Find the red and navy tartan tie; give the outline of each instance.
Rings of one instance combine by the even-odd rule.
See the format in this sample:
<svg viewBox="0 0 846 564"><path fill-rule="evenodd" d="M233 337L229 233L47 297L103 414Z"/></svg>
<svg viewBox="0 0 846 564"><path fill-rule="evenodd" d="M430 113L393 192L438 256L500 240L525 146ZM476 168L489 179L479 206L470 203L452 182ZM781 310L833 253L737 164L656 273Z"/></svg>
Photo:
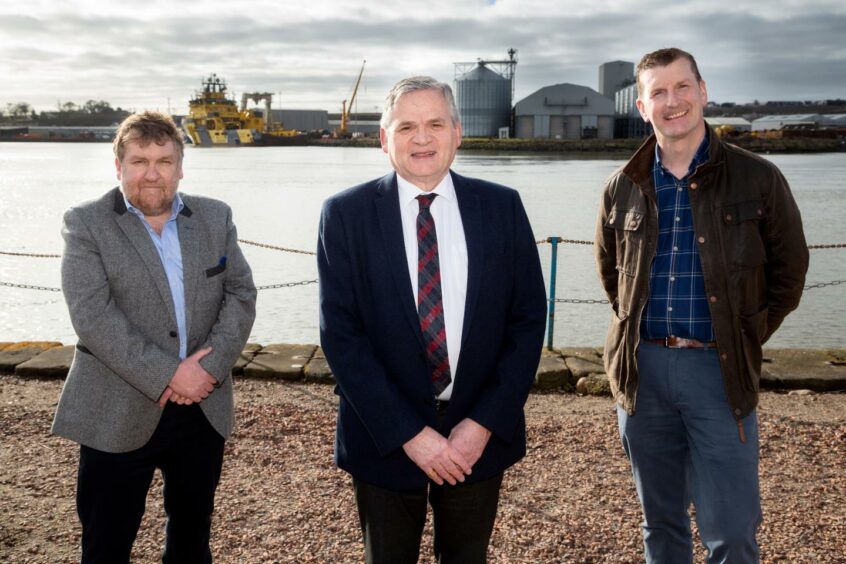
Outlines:
<svg viewBox="0 0 846 564"><path fill-rule="evenodd" d="M432 370L431 377L436 396L441 394L451 382L451 374L447 347L437 240L434 220L431 214L430 207L437 194L418 195L419 211L416 222L418 245L418 313L428 361Z"/></svg>

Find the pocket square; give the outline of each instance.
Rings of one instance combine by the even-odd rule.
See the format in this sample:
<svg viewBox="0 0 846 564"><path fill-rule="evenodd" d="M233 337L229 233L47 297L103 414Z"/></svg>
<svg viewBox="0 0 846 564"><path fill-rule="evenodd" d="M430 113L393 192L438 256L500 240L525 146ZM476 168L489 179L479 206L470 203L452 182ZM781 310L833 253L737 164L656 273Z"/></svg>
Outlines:
<svg viewBox="0 0 846 564"><path fill-rule="evenodd" d="M206 269L205 273L207 278L215 276L225 271L226 265L227 260L225 256L222 256L219 261L217 266Z"/></svg>

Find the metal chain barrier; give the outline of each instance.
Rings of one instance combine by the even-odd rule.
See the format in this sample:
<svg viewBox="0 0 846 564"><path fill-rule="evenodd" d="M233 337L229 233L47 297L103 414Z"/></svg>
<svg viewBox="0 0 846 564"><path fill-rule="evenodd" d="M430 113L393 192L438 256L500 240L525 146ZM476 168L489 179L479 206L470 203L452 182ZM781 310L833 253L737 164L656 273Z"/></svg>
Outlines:
<svg viewBox="0 0 846 564"><path fill-rule="evenodd" d="M835 281L819 283L804 286L804 289L807 290L821 288L829 286L836 286L846 282L846 280L835 280Z"/></svg>
<svg viewBox="0 0 846 564"><path fill-rule="evenodd" d="M43 286L32 285L4 282L0 281L0 286L10 287L14 288L27 289L48 291L57 292L61 292L60 288L47 287Z"/></svg>
<svg viewBox="0 0 846 564"><path fill-rule="evenodd" d="M288 248L267 244L257 242L248 240L238 239L239 243L252 246L286 252L298 254L309 255L316 255L316 252L296 249Z"/></svg>
<svg viewBox="0 0 846 564"><path fill-rule="evenodd" d="M257 290L265 290L272 289L285 288L308 285L318 283L317 278L312 280L307 280L296 282L280 283L278 284L259 286L256 287Z"/></svg>
<svg viewBox="0 0 846 564"><path fill-rule="evenodd" d="M820 244L808 245L808 249L812 250L815 249L823 249L842 248L846 248L846 243L836 243L832 244Z"/></svg>
<svg viewBox="0 0 846 564"><path fill-rule="evenodd" d="M607 304L610 302L606 299L577 299L557 298L551 301L558 303L583 304Z"/></svg>
<svg viewBox="0 0 846 564"><path fill-rule="evenodd" d="M21 257L40 258L61 258L61 255L55 254L42 254L28 253L24 253L5 251L0 251L0 255L17 256Z"/></svg>

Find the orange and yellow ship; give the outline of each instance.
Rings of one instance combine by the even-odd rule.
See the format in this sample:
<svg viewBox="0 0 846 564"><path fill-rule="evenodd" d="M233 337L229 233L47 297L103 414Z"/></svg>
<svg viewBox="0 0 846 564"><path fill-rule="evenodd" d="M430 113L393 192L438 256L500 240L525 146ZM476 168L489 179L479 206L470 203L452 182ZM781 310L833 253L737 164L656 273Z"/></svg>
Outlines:
<svg viewBox="0 0 846 564"><path fill-rule="evenodd" d="M245 93L242 97L242 102L240 110L235 101L228 97L226 81L213 74L204 80L202 91L195 92L195 96L189 103L189 114L182 119L182 128L192 143L197 146L243 146L304 145L307 137L295 130L285 130L280 123L276 124L271 121L271 111L272 93ZM246 109L248 100L265 103L265 109L254 108Z"/></svg>

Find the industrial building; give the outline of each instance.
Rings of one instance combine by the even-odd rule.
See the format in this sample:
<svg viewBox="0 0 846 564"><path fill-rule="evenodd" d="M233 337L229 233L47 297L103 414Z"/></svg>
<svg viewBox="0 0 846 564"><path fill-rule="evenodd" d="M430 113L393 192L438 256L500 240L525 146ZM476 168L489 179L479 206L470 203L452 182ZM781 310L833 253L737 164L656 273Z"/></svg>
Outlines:
<svg viewBox="0 0 846 564"><path fill-rule="evenodd" d="M752 123L741 117L705 117L705 121L713 128L717 128L723 126L729 127L738 132L750 132L752 129Z"/></svg>
<svg viewBox="0 0 846 564"><path fill-rule="evenodd" d="M302 132L323 131L329 129L328 111L322 110L283 109L271 109L273 123L277 124L281 122L285 129L292 129Z"/></svg>
<svg viewBox="0 0 846 564"><path fill-rule="evenodd" d="M618 60L604 63L599 67L598 93L613 100L617 91L634 83L634 63L625 61Z"/></svg>
<svg viewBox="0 0 846 564"><path fill-rule="evenodd" d="M817 127L823 120L823 116L819 114L793 114L791 115L768 115L757 119L752 122L752 131L779 130L783 129L788 126L797 127Z"/></svg>
<svg viewBox="0 0 846 564"><path fill-rule="evenodd" d="M612 139L614 131L614 102L588 87L567 83L562 83L542 88L517 103L514 108L516 137L525 138L580 139L587 138Z"/></svg>
<svg viewBox="0 0 846 564"><path fill-rule="evenodd" d="M481 60L471 63L455 63L455 94L464 136L469 137L497 137L501 128L511 128L511 112L514 88L514 75L517 62L515 49L509 49L507 60Z"/></svg>

